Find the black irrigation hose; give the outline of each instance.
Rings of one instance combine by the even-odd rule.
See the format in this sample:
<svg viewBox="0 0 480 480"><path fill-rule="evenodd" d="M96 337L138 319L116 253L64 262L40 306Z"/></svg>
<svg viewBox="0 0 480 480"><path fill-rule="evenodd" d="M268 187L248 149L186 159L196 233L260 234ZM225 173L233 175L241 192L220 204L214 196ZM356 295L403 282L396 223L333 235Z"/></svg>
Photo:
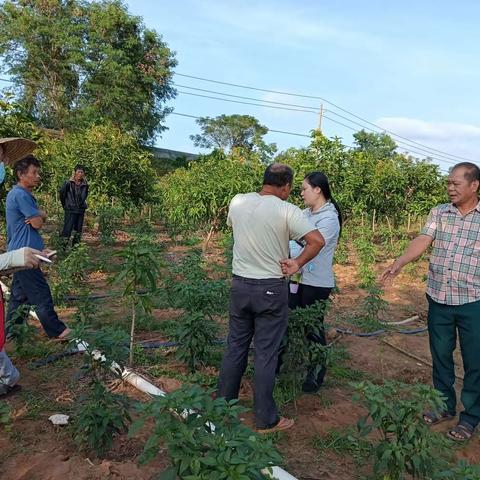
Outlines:
<svg viewBox="0 0 480 480"><path fill-rule="evenodd" d="M67 301L72 301L88 299L89 300L95 300L108 298L117 296L120 293L107 293L103 294L91 295L86 296L82 295L67 295L63 298ZM139 295L143 295L147 293L147 290L143 289L142 290L138 290L136 293Z"/></svg>
<svg viewBox="0 0 480 480"><path fill-rule="evenodd" d="M81 352L81 351L76 348L72 348L62 352L50 355L42 359L34 361L29 364L29 368L36 369L47 365ZM173 347L178 346L178 342L168 341L158 342L160 341L144 341L137 344L144 349L170 348ZM338 333L360 337L375 337L387 332L384 328L373 332L361 333L356 333L348 329L336 328ZM412 329L394 330L395 332L408 335L422 333L427 331L428 327L419 327L421 328ZM215 340L214 344L223 344L226 342L226 338L222 338Z"/></svg>
<svg viewBox="0 0 480 480"><path fill-rule="evenodd" d="M42 359L38 360L32 362L28 365L30 369L36 369L50 364L67 357L72 356L81 352L76 348L72 348L60 353L52 354Z"/></svg>
<svg viewBox="0 0 480 480"><path fill-rule="evenodd" d="M360 333L356 333L348 329L336 328L336 331L343 334L356 336L359 337L375 337L387 332L387 330L383 329L378 330L373 332ZM421 327L414 329L400 329L392 330L396 333L399 333L409 335L422 333L428 330L428 327Z"/></svg>
<svg viewBox="0 0 480 480"><path fill-rule="evenodd" d="M64 358L83 352L83 350L79 350L76 348L72 348L63 352L52 354L42 359L34 361L29 364L29 368L36 369L47 365L55 362ZM144 341L137 344L144 349L148 349L167 348L178 346L178 342L167 341L163 342L153 341ZM225 343L226 339L222 338L214 341L215 344L221 344ZM128 347L128 343L124 346Z"/></svg>

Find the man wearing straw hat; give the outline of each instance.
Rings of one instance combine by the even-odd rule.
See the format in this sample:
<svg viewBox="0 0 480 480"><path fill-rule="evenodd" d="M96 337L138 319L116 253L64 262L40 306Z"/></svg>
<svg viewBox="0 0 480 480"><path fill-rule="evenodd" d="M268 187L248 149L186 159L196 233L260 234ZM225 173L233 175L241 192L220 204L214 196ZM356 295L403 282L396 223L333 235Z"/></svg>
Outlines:
<svg viewBox="0 0 480 480"><path fill-rule="evenodd" d="M4 349L5 337L5 330L4 303L2 291L0 288L0 400L20 389L18 382L20 375L17 369L13 365ZM0 271L4 274L10 273L14 270L26 268L38 268L40 261L36 255L40 255L40 251L26 247L21 249L11 251L0 255ZM2 166L10 161L8 150L5 146L6 141L11 143L13 139L0 139L0 163ZM23 152L21 150L13 149L13 156ZM2 183L4 178L0 178L0 183ZM28 141L23 144L28 146Z"/></svg>
<svg viewBox="0 0 480 480"><path fill-rule="evenodd" d="M7 250L10 251L25 247L29 247L43 252L43 256L48 256L51 252L45 249L43 240L39 232L46 219L46 213L39 209L36 200L31 193L40 181L39 169L41 164L31 153L24 157L28 144L24 139L8 139L2 142L4 162L13 163L14 173L17 179L17 183L8 194L6 201ZM27 304L34 305L41 324L47 335L51 338L65 339L70 331L60 319L55 311L49 286L40 268L14 272L10 299L7 316L7 323L12 317L13 312L22 305ZM34 146L34 143L30 141L30 152Z"/></svg>

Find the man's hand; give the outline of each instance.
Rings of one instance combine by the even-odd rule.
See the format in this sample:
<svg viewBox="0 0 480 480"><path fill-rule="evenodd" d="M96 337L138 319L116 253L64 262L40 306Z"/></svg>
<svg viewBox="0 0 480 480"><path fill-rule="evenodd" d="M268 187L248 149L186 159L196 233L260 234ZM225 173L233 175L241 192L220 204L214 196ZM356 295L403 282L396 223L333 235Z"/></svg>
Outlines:
<svg viewBox="0 0 480 480"><path fill-rule="evenodd" d="M55 255L56 255L57 252L48 248L42 250L41 254L46 257L49 258Z"/></svg>
<svg viewBox="0 0 480 480"><path fill-rule="evenodd" d="M393 262L391 266L383 272L379 279L383 283L387 281L390 281L399 274L401 270L404 266L420 257L429 247L433 241L433 237L427 235L421 234L411 241L403 255Z"/></svg>
<svg viewBox="0 0 480 480"><path fill-rule="evenodd" d="M299 271L301 267L295 258L291 259L286 258L288 259L282 259L280 262L282 273L287 276L288 275L292 275Z"/></svg>
<svg viewBox="0 0 480 480"><path fill-rule="evenodd" d="M25 247L24 252L24 266L28 268L37 268L40 266L41 260L35 255L42 255L42 252L38 250L30 248L31 247Z"/></svg>
<svg viewBox="0 0 480 480"><path fill-rule="evenodd" d="M400 272L403 267L403 266L399 260L398 258L397 260L390 265L381 275L379 279L381 283L384 283L392 281Z"/></svg>

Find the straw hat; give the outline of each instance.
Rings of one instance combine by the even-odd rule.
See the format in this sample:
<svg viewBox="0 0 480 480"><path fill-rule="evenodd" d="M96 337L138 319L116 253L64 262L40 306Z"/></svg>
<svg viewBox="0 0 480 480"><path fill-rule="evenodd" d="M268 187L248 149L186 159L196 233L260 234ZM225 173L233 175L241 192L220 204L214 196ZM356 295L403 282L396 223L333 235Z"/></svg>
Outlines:
<svg viewBox="0 0 480 480"><path fill-rule="evenodd" d="M33 151L36 147L36 143L30 140L23 138L0 138L0 145L3 145L4 151L8 158L8 164L12 164L18 160L22 159Z"/></svg>

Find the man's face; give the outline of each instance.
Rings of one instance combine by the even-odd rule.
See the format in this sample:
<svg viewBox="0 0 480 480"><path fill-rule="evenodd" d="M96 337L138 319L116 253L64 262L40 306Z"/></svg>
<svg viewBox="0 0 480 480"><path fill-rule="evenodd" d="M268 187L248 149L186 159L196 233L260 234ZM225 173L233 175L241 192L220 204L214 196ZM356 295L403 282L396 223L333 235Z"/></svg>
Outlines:
<svg viewBox="0 0 480 480"><path fill-rule="evenodd" d="M80 182L84 179L85 175L84 171L80 169L79 169L75 171L74 176L74 180L78 182Z"/></svg>
<svg viewBox="0 0 480 480"><path fill-rule="evenodd" d="M477 193L479 185L478 181L469 182L465 177L466 169L467 168L461 167L452 171L448 177L447 184L447 189L451 202L456 205L461 205L468 202L477 197Z"/></svg>
<svg viewBox="0 0 480 480"><path fill-rule="evenodd" d="M34 165L29 165L26 172L19 175L19 179L25 187L32 188L36 187L40 182L41 177L40 176L40 168Z"/></svg>

